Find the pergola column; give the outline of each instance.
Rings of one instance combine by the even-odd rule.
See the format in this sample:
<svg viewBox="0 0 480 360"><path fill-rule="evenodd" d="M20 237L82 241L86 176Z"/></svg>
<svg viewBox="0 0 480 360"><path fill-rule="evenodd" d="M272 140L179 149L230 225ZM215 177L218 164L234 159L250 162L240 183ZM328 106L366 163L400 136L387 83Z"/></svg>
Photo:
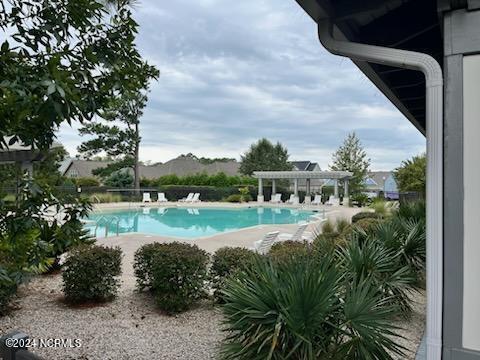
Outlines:
<svg viewBox="0 0 480 360"><path fill-rule="evenodd" d="M339 194L338 181L336 178L334 181L334 198L337 199L339 198Z"/></svg>
<svg viewBox="0 0 480 360"><path fill-rule="evenodd" d="M263 180L260 176L258 179L258 191L257 202L262 203L264 202L263 187Z"/></svg>
<svg viewBox="0 0 480 360"><path fill-rule="evenodd" d="M298 180L296 177L294 180L294 194L297 198L298 196Z"/></svg>
<svg viewBox="0 0 480 360"><path fill-rule="evenodd" d="M349 181L348 179L344 179L344 193L343 204L346 206L350 205L349 204Z"/></svg>
<svg viewBox="0 0 480 360"><path fill-rule="evenodd" d="M306 179L306 194L304 202L306 204L310 204L311 202L311 179Z"/></svg>
<svg viewBox="0 0 480 360"><path fill-rule="evenodd" d="M276 180L274 179L272 179L272 198L276 193Z"/></svg>

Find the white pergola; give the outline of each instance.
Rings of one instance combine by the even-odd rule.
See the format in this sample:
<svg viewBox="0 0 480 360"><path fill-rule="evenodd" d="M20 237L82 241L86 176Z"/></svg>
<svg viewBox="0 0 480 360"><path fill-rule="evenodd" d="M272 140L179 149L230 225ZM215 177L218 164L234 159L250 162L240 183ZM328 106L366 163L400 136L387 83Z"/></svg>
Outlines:
<svg viewBox="0 0 480 360"><path fill-rule="evenodd" d="M32 149L32 147L25 145L19 141L17 141L7 147L0 148L0 164L12 164L14 163L19 164L23 172L27 172L31 177L33 173L33 165L35 162L39 162L43 161L48 154L49 151L55 148L61 147L61 144L57 142L53 142L49 149L43 151L36 149ZM9 143L10 137L5 137L4 140L5 143Z"/></svg>
<svg viewBox="0 0 480 360"><path fill-rule="evenodd" d="M294 194L297 200L298 198L298 179L306 179L306 190L305 203L307 204L311 202L311 198L310 183L312 179L334 180L334 199L339 200L339 181L342 181L344 185L344 202L348 203L349 193L348 185L353 173L346 171L257 171L253 173L253 177L258 179L258 193L257 200L259 203L264 202L263 187L263 180L267 179L272 181L272 196L276 194L276 180L289 180L294 182Z"/></svg>

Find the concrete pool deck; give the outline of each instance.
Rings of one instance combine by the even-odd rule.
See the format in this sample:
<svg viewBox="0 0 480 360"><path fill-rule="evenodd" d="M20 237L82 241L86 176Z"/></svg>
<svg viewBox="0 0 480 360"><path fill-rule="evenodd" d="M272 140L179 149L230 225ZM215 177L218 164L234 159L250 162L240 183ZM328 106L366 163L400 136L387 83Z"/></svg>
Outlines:
<svg viewBox="0 0 480 360"><path fill-rule="evenodd" d="M206 237L191 239L136 233L123 234L119 236L97 237L97 244L109 246L119 246L122 250L124 255L124 259L122 263L123 269L122 279L124 288L135 288L135 280L132 266L135 252L138 248L146 244L156 242L169 242L180 241L196 245L200 248L212 254L218 249L226 246L251 248L254 242L262 238L267 232L274 231L279 231L283 233L293 233L298 225L296 224L281 224L277 225L260 225L228 232L221 233ZM205 208L205 207L220 208L235 208L256 207L260 205L256 203L241 204L223 203L216 202L212 203L201 202L203 203L186 204L182 203L126 203L98 204L94 206L94 211L106 211L114 209L120 209L137 208L145 205L148 207L160 207ZM296 208L306 210L318 210L321 214L325 209L327 219L335 219L344 218L350 220L353 215L361 211L361 208L352 208L340 206L336 207L328 206L293 206L280 204L279 207L290 208ZM311 221L307 230L312 231L316 228L320 221ZM264 206L273 207L278 206L273 204L264 204Z"/></svg>

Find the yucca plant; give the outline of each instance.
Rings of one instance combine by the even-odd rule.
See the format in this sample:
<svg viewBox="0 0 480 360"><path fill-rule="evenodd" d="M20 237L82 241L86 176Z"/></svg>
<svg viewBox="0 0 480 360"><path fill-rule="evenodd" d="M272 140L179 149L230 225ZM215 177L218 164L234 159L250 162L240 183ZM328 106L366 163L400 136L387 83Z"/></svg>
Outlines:
<svg viewBox="0 0 480 360"><path fill-rule="evenodd" d="M426 217L426 204L424 200L417 200L419 201L401 203L395 215L405 219L414 219L420 221L425 221Z"/></svg>
<svg viewBox="0 0 480 360"><path fill-rule="evenodd" d="M414 272L421 272L425 270L426 256L426 230L425 223L421 220L413 219L406 219L399 217L395 217L392 221L380 223L376 226L375 233L376 239L382 242L388 248L396 252L401 258L402 264L409 266Z"/></svg>
<svg viewBox="0 0 480 360"><path fill-rule="evenodd" d="M408 316L411 312L411 308L409 295L415 286L417 279L409 267L403 264L401 260L400 254L388 248L376 239L361 233L355 233L347 246L338 250L340 260L340 264L347 278L349 283L357 283L366 278L370 280L380 296L386 301L394 305L398 306L404 316Z"/></svg>
<svg viewBox="0 0 480 360"><path fill-rule="evenodd" d="M278 263L258 258L254 267L227 281L224 293L225 304L223 306L225 330L228 334L221 348L221 358L226 359L303 359L307 360L320 359L392 359L391 354L403 354L403 348L394 341L397 329L390 320L398 312L386 299L378 294L375 283L368 279L349 283L331 260L325 259L321 263L305 258L298 258L294 261Z"/></svg>

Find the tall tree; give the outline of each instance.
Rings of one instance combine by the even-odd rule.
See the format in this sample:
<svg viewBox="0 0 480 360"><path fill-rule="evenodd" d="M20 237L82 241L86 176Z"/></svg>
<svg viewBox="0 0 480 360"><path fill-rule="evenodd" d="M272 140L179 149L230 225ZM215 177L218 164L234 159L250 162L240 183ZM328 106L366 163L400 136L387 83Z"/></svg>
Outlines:
<svg viewBox="0 0 480 360"><path fill-rule="evenodd" d="M422 154L417 156L412 157L412 159L404 160L399 167L394 170L394 176L397 182L399 190L403 192L413 191L421 194L425 194L426 184L426 167L427 163L426 158L426 154Z"/></svg>
<svg viewBox="0 0 480 360"><path fill-rule="evenodd" d="M353 173L353 175L349 182L352 193L360 191L363 187L363 182L369 170L370 160L367 155L361 144L360 139L356 136L355 132L347 135L343 143L332 156L333 165L330 165L330 169L334 171L349 171Z"/></svg>
<svg viewBox="0 0 480 360"><path fill-rule="evenodd" d="M253 144L245 154L241 156L241 162L239 170L242 174L250 176L255 171L285 171L292 170L293 166L288 161L289 157L288 150L278 142L275 145L265 138L263 138Z"/></svg>
<svg viewBox="0 0 480 360"><path fill-rule="evenodd" d="M108 156L113 158L114 162L110 164L98 172L99 175L107 176L123 168L132 168L134 176L133 187L138 190L140 186L139 161L139 148L141 139L139 131L139 122L147 102L147 97L144 92L125 93L120 98L113 100L108 109L102 114L101 119L85 124L79 131L81 135L89 135L94 137L82 143L78 148L79 152L88 157L92 157L97 154L104 153Z"/></svg>
<svg viewBox="0 0 480 360"><path fill-rule="evenodd" d="M44 149L52 144L56 131L63 122L71 123L75 121L86 122L106 108L111 100L125 92L143 88L146 80L155 74L150 66L143 61L134 43L138 25L133 19L128 0L77 0L73 1L59 0L5 0L0 3L0 28L6 36L0 48L0 147L8 146L4 137L11 136L11 144L20 139L24 144Z"/></svg>

